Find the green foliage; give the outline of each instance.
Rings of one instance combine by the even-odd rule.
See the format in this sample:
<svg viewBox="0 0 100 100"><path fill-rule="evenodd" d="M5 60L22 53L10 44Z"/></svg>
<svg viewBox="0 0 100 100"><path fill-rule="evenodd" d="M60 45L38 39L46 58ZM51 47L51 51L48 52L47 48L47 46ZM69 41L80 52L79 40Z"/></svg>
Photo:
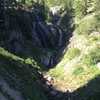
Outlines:
<svg viewBox="0 0 100 100"><path fill-rule="evenodd" d="M95 10L95 0L87 0L87 14L93 13Z"/></svg>
<svg viewBox="0 0 100 100"><path fill-rule="evenodd" d="M80 21L87 13L86 10L87 12L87 0L74 0L74 5L75 13L76 21Z"/></svg>
<svg viewBox="0 0 100 100"><path fill-rule="evenodd" d="M62 3L64 3L64 6L66 10L71 12L73 8L74 1L72 0L66 0Z"/></svg>
<svg viewBox="0 0 100 100"><path fill-rule="evenodd" d="M90 36L92 33L93 32L99 32L100 30L100 6L100 2L99 0L95 0L96 1L94 5L94 0L48 0L36 0L36 2L31 0L18 0L17 4L21 4L21 8L26 7L25 10L29 6L33 7L33 15L41 16L44 22L47 18L48 10L47 4L49 7L54 6L61 6L63 10L61 12L62 14L64 10L67 13L63 16L61 16L61 27L69 31L71 31L72 26L74 22L73 21L73 17L75 12L75 21L78 21L78 23L76 27L75 33L78 34L84 35L88 35L88 37L86 39L82 39L84 45L81 45L87 48L93 43L93 45L97 43L100 39L99 37L95 36ZM2 48L0 48L0 75L2 74L9 78L10 82L10 85L11 83L13 87L18 86L22 83L16 85L16 81L13 82L11 79L10 81L9 74L8 76L6 75L7 73L11 74L15 74L19 77L17 78L23 81L21 82L25 85L21 85L21 90L28 99L33 100L47 100L44 94L41 93L44 92L40 89L41 87L37 84L36 80L38 80L38 72L34 69L41 68L35 60L37 60L39 63L44 56L44 58L48 57L49 53L49 50L47 49L43 50L43 49L36 47L32 47L34 46L26 41L25 42L25 51L29 51L22 54L25 56L26 56L26 58L21 58L15 55L14 55ZM64 79L64 77L68 78L65 76L64 76L68 71L73 75L71 76L69 75L70 80L74 74L75 78L77 75L77 77L85 73L83 77L85 78L83 79L79 78L78 82L85 80L85 82L86 75L88 80L90 79L91 75L95 75L96 73L96 71L88 69L88 66L95 66L99 61L100 63L100 48L98 47L91 50L86 52L83 48L79 50L78 48L71 48L73 47L69 48L68 49L63 58L56 68L50 70L49 73L52 76L56 78ZM9 5L11 1L11 3L10 7L11 6L14 7L16 6L16 2L13 1L15 0L10 0ZM80 43L76 43L75 46L79 44L79 47L82 43L81 42ZM76 82L76 79L74 78L75 79L68 82L71 83L72 81ZM81 66L76 66L79 64L84 64ZM23 28L27 28L29 27L25 27L25 25L24 23ZM89 44L88 41L84 41L87 39L89 40ZM33 57L34 55L34 60L32 57L31 59L31 55ZM94 13L94 7L95 9L95 16ZM26 33L28 36L27 32L29 33L29 31L28 30ZM86 65L85 69L84 66L84 65ZM74 11L73 13L73 9L74 7ZM79 37L77 37L76 41ZM0 40L4 40L2 39L0 39ZM28 55L28 59L27 56L27 54ZM74 6L73 4L74 1ZM12 5L13 4L14 2L14 5ZM23 16L22 19L24 18ZM50 52L51 54L51 49ZM74 72L73 70L74 68Z"/></svg>
<svg viewBox="0 0 100 100"><path fill-rule="evenodd" d="M28 64L34 67L35 68L41 69L40 68L40 67L36 61L32 58L28 58L26 59L25 60L25 64Z"/></svg>
<svg viewBox="0 0 100 100"><path fill-rule="evenodd" d="M66 54L65 53L65 58L69 59L70 60L71 60L80 55L80 50L77 48L69 48Z"/></svg>
<svg viewBox="0 0 100 100"><path fill-rule="evenodd" d="M39 64L31 57L29 58L22 58L11 53L4 49L0 47L0 55L4 56L9 59L11 59L15 61L17 61L23 63L28 64L34 67L35 68L41 69L40 68ZM37 58L37 60L38 60L38 59Z"/></svg>
<svg viewBox="0 0 100 100"><path fill-rule="evenodd" d="M90 43L93 43L91 44L96 43L100 41L100 35L96 34L90 34L92 35L88 36ZM99 44L98 43L98 45L99 45Z"/></svg>
<svg viewBox="0 0 100 100"><path fill-rule="evenodd" d="M95 17L93 16L95 15L91 15L87 16L83 19L81 21L76 28L75 32L76 34L80 34L87 35L93 32L93 31L97 31L97 21Z"/></svg>
<svg viewBox="0 0 100 100"><path fill-rule="evenodd" d="M100 1L99 0L95 0L95 11L96 13L100 12Z"/></svg>
<svg viewBox="0 0 100 100"><path fill-rule="evenodd" d="M8 51L3 48L0 47L0 55L4 56L9 59L14 59L12 60L23 62L25 60L13 54L8 52Z"/></svg>
<svg viewBox="0 0 100 100"><path fill-rule="evenodd" d="M65 4L64 5L64 13L62 13L61 18L59 22L59 24L68 34L68 32L72 32L74 28L74 22L73 18L74 20L74 15L73 2L72 0L66 0Z"/></svg>
<svg viewBox="0 0 100 100"><path fill-rule="evenodd" d="M96 27L97 31L100 32L100 12L97 12L95 16L96 20L97 20Z"/></svg>
<svg viewBox="0 0 100 100"><path fill-rule="evenodd" d="M50 76L51 75L53 77L61 79L64 77L64 70L61 66L59 67L55 67L57 68L52 69L48 72Z"/></svg>
<svg viewBox="0 0 100 100"><path fill-rule="evenodd" d="M49 7L56 6L54 5L59 6L64 6L66 2L66 0L50 0L46 0L46 4L47 3ZM68 1L70 0L67 0Z"/></svg>
<svg viewBox="0 0 100 100"><path fill-rule="evenodd" d="M79 75L84 72L84 68L80 67L76 68L73 72L73 75L77 76L78 75Z"/></svg>
<svg viewBox="0 0 100 100"><path fill-rule="evenodd" d="M100 63L100 47L96 47L98 48L94 48L93 50L90 50L92 51L88 53L90 54L84 55L84 57L82 58L82 62L85 64L90 65L94 65L98 63L99 61Z"/></svg>
<svg viewBox="0 0 100 100"><path fill-rule="evenodd" d="M75 0L74 2L75 16L75 21L78 22L87 15L90 14L94 13L95 9L95 0Z"/></svg>

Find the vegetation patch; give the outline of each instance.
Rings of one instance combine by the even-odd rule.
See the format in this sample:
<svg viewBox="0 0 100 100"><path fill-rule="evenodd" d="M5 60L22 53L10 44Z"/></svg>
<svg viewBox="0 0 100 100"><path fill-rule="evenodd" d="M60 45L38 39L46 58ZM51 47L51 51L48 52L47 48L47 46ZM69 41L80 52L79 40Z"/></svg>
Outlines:
<svg viewBox="0 0 100 100"><path fill-rule="evenodd" d="M73 71L73 74L77 76L78 75L79 75L84 72L84 69L81 67L77 68Z"/></svg>
<svg viewBox="0 0 100 100"><path fill-rule="evenodd" d="M83 56L83 58L82 62L85 64L90 65L94 65L98 63L99 61L100 63L100 48L98 47L99 48L95 48L89 52L89 54Z"/></svg>

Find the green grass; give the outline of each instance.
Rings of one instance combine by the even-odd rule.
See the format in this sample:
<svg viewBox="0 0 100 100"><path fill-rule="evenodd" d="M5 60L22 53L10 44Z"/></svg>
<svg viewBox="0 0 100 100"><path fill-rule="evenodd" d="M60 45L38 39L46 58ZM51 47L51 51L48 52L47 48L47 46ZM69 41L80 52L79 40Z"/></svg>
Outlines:
<svg viewBox="0 0 100 100"><path fill-rule="evenodd" d="M84 64L90 65L94 65L98 63L99 61L100 63L100 47L99 47L92 49L88 54L83 56L82 61Z"/></svg>
<svg viewBox="0 0 100 100"><path fill-rule="evenodd" d="M93 15L88 15L86 16L80 21L76 27L75 33L78 34L88 35L89 34L93 32L94 31L98 31L97 26L97 20L95 16Z"/></svg>
<svg viewBox="0 0 100 100"><path fill-rule="evenodd" d="M47 5L50 7L55 6L55 5L58 6L64 5L65 0L57 0L59 1L55 0L51 1L53 0L46 0Z"/></svg>
<svg viewBox="0 0 100 100"><path fill-rule="evenodd" d="M84 72L84 68L80 67L78 68L76 68L73 72L74 75L79 75L83 73Z"/></svg>
<svg viewBox="0 0 100 100"><path fill-rule="evenodd" d="M0 55L7 57L7 58L12 59L16 61L23 61L25 60L13 54L8 52L8 51L1 47L0 48Z"/></svg>
<svg viewBox="0 0 100 100"><path fill-rule="evenodd" d="M76 57L80 55L80 50L77 48L69 48L66 53L64 57L68 59L69 60L71 60Z"/></svg>
<svg viewBox="0 0 100 100"><path fill-rule="evenodd" d="M58 80L55 84L56 87L62 91L64 90L64 87L72 90L73 91L83 86L89 82L87 81L89 81L94 78L100 74L100 70L96 66L99 61L100 63L100 44L99 46L100 40L100 35L96 34L92 34L92 32L90 35L86 35L82 34L80 35L74 34L73 38L70 41L70 43L68 47L69 47L65 53L64 57L62 58L61 62L59 62L57 66L49 71L48 74L49 74L55 78L55 80ZM93 89L95 89L94 86Z"/></svg>
<svg viewBox="0 0 100 100"><path fill-rule="evenodd" d="M64 77L64 71L63 67L57 67L53 69L52 68L49 72L49 76L50 74L51 76L56 78L60 78L60 79ZM47 73L48 73L48 72L47 71Z"/></svg>

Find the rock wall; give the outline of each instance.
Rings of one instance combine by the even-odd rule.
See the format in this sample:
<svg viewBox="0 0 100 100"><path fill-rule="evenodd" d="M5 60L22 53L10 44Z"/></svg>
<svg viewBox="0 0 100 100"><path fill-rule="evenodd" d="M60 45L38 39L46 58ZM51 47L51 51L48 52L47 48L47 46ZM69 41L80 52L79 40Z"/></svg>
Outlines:
<svg viewBox="0 0 100 100"><path fill-rule="evenodd" d="M38 54L35 56L40 56L40 58L42 58L43 58L43 60L41 60L41 63L47 66L54 66L52 65L56 62L53 62L50 64L51 61L53 61L54 57L55 53L53 52L52 54L52 51L48 57L48 53L48 50L59 52L59 51L64 45L65 37L64 39L65 34L63 30L58 26L51 23L52 24L49 24L43 20L42 20L41 16L35 14L35 17L31 11L21 10L23 9L18 9L16 10L9 10L8 17L9 15L9 21L8 19L9 26L7 30L8 31L4 31L4 35L5 41L3 40L2 39L3 43L1 46L5 47L5 48L14 53L17 54L25 52L26 54L26 52L30 53L29 48L33 48L34 50L34 47L41 48L41 49L44 53L45 50L46 54L46 55L43 55L47 57L45 57L45 61L44 58L39 55ZM34 56L32 53L31 54L31 56ZM29 44L30 46L26 45ZM43 53L41 51L39 52ZM48 59L49 61L46 60Z"/></svg>

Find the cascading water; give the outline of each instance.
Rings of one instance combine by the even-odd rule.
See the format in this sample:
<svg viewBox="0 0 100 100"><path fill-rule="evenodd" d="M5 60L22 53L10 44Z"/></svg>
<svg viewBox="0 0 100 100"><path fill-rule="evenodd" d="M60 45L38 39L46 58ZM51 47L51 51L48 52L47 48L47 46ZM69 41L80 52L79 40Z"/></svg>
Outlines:
<svg viewBox="0 0 100 100"><path fill-rule="evenodd" d="M42 56L37 53L36 57L38 56L41 62L44 66L53 66L53 65L55 62L56 55L64 45L64 41L65 41L63 37L65 36L65 34L62 30L58 25L51 22L50 26L43 18L40 12L34 13L32 11L28 11L20 9L16 9L18 10L13 10L13 12L9 10L9 11L8 15L10 19L8 20L9 22L9 28L7 33L5 33L5 37L8 36L8 38L6 42L7 45L6 48L10 51L16 54L27 52L28 52L27 56L29 53L34 59L34 54L30 53L33 51L29 51L32 47L34 50L34 46L35 48L39 48L41 49L40 53L45 52ZM31 46L31 47L27 45L27 47L26 44L32 45ZM53 52L51 51L56 51L56 54ZM13 15L9 13L14 13L14 15ZM4 45L5 46L5 42Z"/></svg>
<svg viewBox="0 0 100 100"><path fill-rule="evenodd" d="M37 63L41 64L49 69L50 68L57 64L59 57L58 57L61 53L62 55L62 49L65 44L65 33L61 28L61 27L57 25L57 21L59 20L59 17L55 16L55 18L53 15L54 20L50 24L44 20L43 15L42 17L41 11L33 13L32 12L31 10L21 9L23 8L19 7L15 9L10 8L6 10L9 13L6 13L6 17L4 19L4 5L2 10L1 4L5 2L2 2L7 0L1 0L0 3L0 33L2 28L4 32L4 34L0 36L2 36L2 40L0 37L0 45L10 52L15 54L23 59L30 58L34 59L38 62ZM28 67L31 68L29 67L31 66L27 66L25 62L25 68L24 65L20 65L23 63L18 63L18 61L15 62L11 59L8 56L8 51L5 55L8 57L4 57L4 61L1 61L3 58L0 54L0 67L1 65L0 72L0 100L32 100L37 88L38 87L34 87L36 79L33 80L33 77L37 76L36 75L31 74L30 70L28 72ZM31 97L32 99L25 99ZM38 6L37 9L41 10ZM35 99L38 100L42 100L40 99ZM46 99L42 99L43 100L47 100ZM12 54L11 57L13 58ZM29 93L27 92L32 91ZM7 17L8 15L8 19ZM5 30L6 28L6 32Z"/></svg>

